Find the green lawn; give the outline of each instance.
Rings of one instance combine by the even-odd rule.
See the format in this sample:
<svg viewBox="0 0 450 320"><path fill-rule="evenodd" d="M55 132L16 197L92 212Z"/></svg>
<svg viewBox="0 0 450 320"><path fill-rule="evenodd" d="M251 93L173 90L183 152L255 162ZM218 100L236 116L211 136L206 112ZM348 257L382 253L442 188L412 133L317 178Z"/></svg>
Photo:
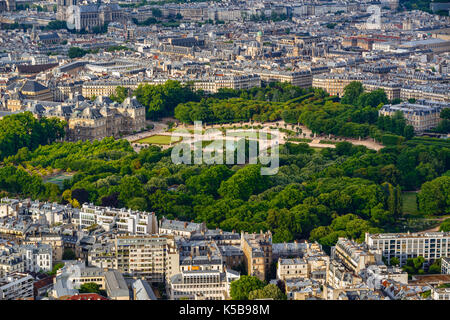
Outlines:
<svg viewBox="0 0 450 320"><path fill-rule="evenodd" d="M250 131L231 131L231 130L226 134L229 136L241 137L245 137L249 135L252 132ZM266 139L272 139L272 135L270 133L266 133ZM256 137L259 138L259 133L258 131L254 131L255 134L256 132Z"/></svg>
<svg viewBox="0 0 450 320"><path fill-rule="evenodd" d="M312 142L312 139L304 138L299 138L293 137L295 138L288 138L288 140L286 141L291 142L289 141L298 142L302 142L307 143Z"/></svg>
<svg viewBox="0 0 450 320"><path fill-rule="evenodd" d="M47 183L52 183L57 185L62 188L64 180L70 179L72 178L74 174L72 173L61 173L61 174L54 176L52 176L48 178L44 178L44 182Z"/></svg>
<svg viewBox="0 0 450 320"><path fill-rule="evenodd" d="M413 192L404 192L402 193L403 207L403 211L404 215L406 213L414 215L420 215L420 213L417 209L416 200L417 193Z"/></svg>
<svg viewBox="0 0 450 320"><path fill-rule="evenodd" d="M153 144L164 145L168 145L172 142L173 143L177 142L181 140L181 137L173 137L174 141L172 141L172 136L166 135L154 135L149 137L148 137L132 142L134 143Z"/></svg>
<svg viewBox="0 0 450 320"><path fill-rule="evenodd" d="M336 144L339 142L328 140L320 140L319 143L322 144Z"/></svg>

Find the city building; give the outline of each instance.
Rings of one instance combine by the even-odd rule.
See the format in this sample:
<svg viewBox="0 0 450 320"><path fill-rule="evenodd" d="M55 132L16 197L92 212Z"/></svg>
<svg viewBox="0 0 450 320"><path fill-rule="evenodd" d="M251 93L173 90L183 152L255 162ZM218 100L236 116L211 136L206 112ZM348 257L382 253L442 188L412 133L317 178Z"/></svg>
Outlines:
<svg viewBox="0 0 450 320"><path fill-rule="evenodd" d="M395 233L373 234L366 233L365 238L365 242L370 249L380 250L389 265L392 256L398 258L400 262L400 266L403 266L408 258L414 258L420 256L424 257L426 265L437 259L450 256L450 232L425 232L421 233Z"/></svg>
<svg viewBox="0 0 450 320"><path fill-rule="evenodd" d="M450 274L450 257L443 257L441 260L441 273L444 274Z"/></svg>
<svg viewBox="0 0 450 320"><path fill-rule="evenodd" d="M272 261L272 236L270 231L265 233L255 234L250 234L241 232L241 248L244 254L244 261L245 265L248 275L255 276L259 278L260 280L265 281L268 276L271 267Z"/></svg>
<svg viewBox="0 0 450 320"><path fill-rule="evenodd" d="M196 300L224 300L230 298L230 286L231 282L240 279L240 274L230 270L223 272L216 270L201 270L199 271L184 271L171 277L169 281L169 286L168 288L170 299L175 300L189 299Z"/></svg>
<svg viewBox="0 0 450 320"><path fill-rule="evenodd" d="M348 269L357 274L362 270L366 268L371 265L382 264L381 255L380 253L374 250L370 251L363 245L357 243L351 240L344 238L339 238L336 244L331 251L331 258L339 260Z"/></svg>
<svg viewBox="0 0 450 320"><path fill-rule="evenodd" d="M154 283L164 283L167 277L179 272L180 257L174 242L173 236L158 236L118 236L115 240L117 261L117 269L122 273L130 276L144 278L148 281Z"/></svg>
<svg viewBox="0 0 450 320"><path fill-rule="evenodd" d="M0 300L14 300L30 298L34 298L33 291L33 278L29 274L23 273L11 273L6 276L0 279Z"/></svg>
<svg viewBox="0 0 450 320"><path fill-rule="evenodd" d="M129 300L130 296L128 287L121 273L116 270L106 270L94 267L86 267L84 262L66 262L64 267L58 270L55 278L52 292L52 296L56 299L67 296L73 296L78 294L81 285L88 283L94 283L98 285L101 290L105 290L109 298L113 300Z"/></svg>
<svg viewBox="0 0 450 320"><path fill-rule="evenodd" d="M112 230L114 228L120 231L135 234L149 235L158 233L158 224L156 216L154 212L151 213L122 208L120 209L97 206L85 203L82 206L79 213L79 219L74 221L78 225L83 228L85 228L97 225L108 231Z"/></svg>
<svg viewBox="0 0 450 320"><path fill-rule="evenodd" d="M421 132L429 130L436 127L440 121L440 113L445 108L450 108L450 103L441 103L434 101L420 100L415 103L404 102L396 105L385 105L378 111L379 115L388 116L392 116L399 112L403 114L403 116L408 124L413 126L416 132Z"/></svg>

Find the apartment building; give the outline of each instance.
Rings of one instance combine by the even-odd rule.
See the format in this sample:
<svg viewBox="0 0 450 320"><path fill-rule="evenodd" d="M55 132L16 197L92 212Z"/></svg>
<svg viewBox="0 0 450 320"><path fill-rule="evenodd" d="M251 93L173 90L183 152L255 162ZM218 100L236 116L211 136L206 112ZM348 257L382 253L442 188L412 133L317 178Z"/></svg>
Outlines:
<svg viewBox="0 0 450 320"><path fill-rule="evenodd" d="M189 239L193 234L199 234L206 231L206 223L199 223L189 222L174 220L170 220L163 217L159 222L159 234L173 235L178 236Z"/></svg>
<svg viewBox="0 0 450 320"><path fill-rule="evenodd" d="M5 238L14 239L24 239L30 226L30 222L25 220L8 217L0 218L0 235Z"/></svg>
<svg viewBox="0 0 450 320"><path fill-rule="evenodd" d="M424 257L426 264L428 264L437 259L450 256L450 232L434 232L412 233L395 233L373 234L366 233L365 237L365 241L371 250L376 249L380 250L387 263L390 263L390 259L394 257L398 258L400 262L400 266L403 266L408 258L412 258L420 256Z"/></svg>
<svg viewBox="0 0 450 320"><path fill-rule="evenodd" d="M117 259L115 243L112 241L104 243L94 243L88 251L88 265L91 266L100 268L105 269L118 269L118 259Z"/></svg>
<svg viewBox="0 0 450 320"><path fill-rule="evenodd" d="M64 249L64 243L61 235L55 234L49 234L51 233L46 234L42 233L37 235L35 234L28 236L21 244L27 245L31 245L38 246L42 244L49 245L52 249L52 262L61 261Z"/></svg>
<svg viewBox="0 0 450 320"><path fill-rule="evenodd" d="M327 272L327 277L326 282L329 287L336 289L343 289L352 288L364 282L360 276L356 275L350 270L341 262L336 260L330 260L329 266Z"/></svg>
<svg viewBox="0 0 450 320"><path fill-rule="evenodd" d="M106 270L94 267L86 267L83 262L66 262L65 266L57 271L57 275L54 279L54 283L52 293L51 293L54 298L62 298L69 296L78 295L80 286L87 283L95 283L99 286L101 290L105 290L109 298L115 300L129 300L130 296L128 287L121 273L116 270Z"/></svg>
<svg viewBox="0 0 450 320"><path fill-rule="evenodd" d="M322 250L322 246L316 242L306 242L308 241L302 242L295 241L290 243L272 243L272 252L273 260L277 260L280 258L292 258L297 257L301 258L307 256L315 256L317 255L322 256L326 256L325 252Z"/></svg>
<svg viewBox="0 0 450 320"><path fill-rule="evenodd" d="M230 270L223 272L216 270L202 270L198 271L184 271L171 277L168 284L168 292L171 300L191 299L200 300L224 300L229 298L230 286L231 282L239 279L240 275L236 272Z"/></svg>
<svg viewBox="0 0 450 320"><path fill-rule="evenodd" d="M277 273L277 278L281 280L291 279L298 278L308 278L308 264L306 260L301 258L287 259L282 259L282 258L278 260Z"/></svg>
<svg viewBox="0 0 450 320"><path fill-rule="evenodd" d="M0 257L0 278L2 278L9 274L16 273L21 273L25 272L25 264L22 258L19 254L14 254L13 252L9 251L2 250Z"/></svg>
<svg viewBox="0 0 450 320"><path fill-rule="evenodd" d="M288 300L298 300L319 299L323 299L323 290L321 289L322 285L321 283L312 279L306 278L295 278L291 279L287 279L285 282L286 294Z"/></svg>
<svg viewBox="0 0 450 320"><path fill-rule="evenodd" d="M450 288L433 288L431 291L431 295L434 301L435 300L450 300Z"/></svg>
<svg viewBox="0 0 450 320"><path fill-rule="evenodd" d="M344 88L353 81L363 81L368 79L362 75L335 74L319 74L313 76L312 83L312 87L316 88L320 88L324 90L332 96L337 96L342 97L344 93Z"/></svg>
<svg viewBox="0 0 450 320"><path fill-rule="evenodd" d="M196 90L203 90L210 93L217 93L220 89L225 88L236 89L234 90L248 89L261 86L261 79L259 75L234 75L230 76L218 76L209 79L199 80L193 82L193 88Z"/></svg>
<svg viewBox="0 0 450 320"><path fill-rule="evenodd" d="M450 257L443 257L441 260L441 273L444 274L450 274Z"/></svg>
<svg viewBox="0 0 450 320"><path fill-rule="evenodd" d="M22 256L25 263L25 269L29 272L49 272L53 269L52 258L52 247L47 244L39 243L36 245L21 245L18 250Z"/></svg>
<svg viewBox="0 0 450 320"><path fill-rule="evenodd" d="M197 233L192 234L189 241L212 241L216 244L220 251L220 254L223 260L223 264L229 269L234 269L239 267L244 261L244 255L242 250L240 246L241 241L240 238L240 234L233 231L231 232L225 232L219 229L213 230L208 230Z"/></svg>
<svg viewBox="0 0 450 320"><path fill-rule="evenodd" d="M52 86L50 88L52 92L53 96L53 101L62 102L68 99L70 99L77 93L83 92L82 91L82 82L80 81L74 81L72 82L59 82Z"/></svg>
<svg viewBox="0 0 450 320"><path fill-rule="evenodd" d="M149 213L149 212L138 211L122 208L121 209L97 206L90 204L83 204L79 213L79 219L74 221L75 223L83 228L87 228L93 225L97 225L108 231L112 230L114 228L121 231L133 234L140 234L144 235L149 234L154 234L158 233L158 224L156 216L154 212Z"/></svg>
<svg viewBox="0 0 450 320"><path fill-rule="evenodd" d="M408 273L404 271L398 267L389 267L383 264L381 265L371 265L366 268L359 273L365 283L372 289L376 290L380 290L382 281L386 279L393 280L400 283L408 284Z"/></svg>
<svg viewBox="0 0 450 320"><path fill-rule="evenodd" d="M311 87L313 80L312 74L310 70L305 70L289 72L260 70L255 70L254 73L260 76L261 80L267 82L288 82L293 85L298 86L302 88L307 88Z"/></svg>
<svg viewBox="0 0 450 320"><path fill-rule="evenodd" d="M186 241L182 239L178 242L178 246L180 254L180 271L207 270L213 270L224 271L224 263L221 252L215 241L211 240L207 241Z"/></svg>
<svg viewBox="0 0 450 320"><path fill-rule="evenodd" d="M0 279L0 300L14 300L28 298L33 298L33 278L29 274L21 273L12 273Z"/></svg>
<svg viewBox="0 0 450 320"><path fill-rule="evenodd" d="M139 83L136 81L132 80L110 81L99 80L93 81L83 82L81 89L81 93L83 97L87 98L103 96L107 97L111 95L116 93L116 88L119 86L126 88L130 90L134 90L138 87Z"/></svg>
<svg viewBox="0 0 450 320"><path fill-rule="evenodd" d="M264 281L268 276L272 262L272 236L270 231L265 233L255 234L250 234L241 232L241 248L244 254L244 261L248 275L255 276Z"/></svg>
<svg viewBox="0 0 450 320"><path fill-rule="evenodd" d="M25 244L18 245L14 243L5 242L0 244L0 277L4 276L10 273L21 272L48 272L52 270L52 247L49 245L40 243L35 245Z"/></svg>
<svg viewBox="0 0 450 320"><path fill-rule="evenodd" d="M147 235L145 236L118 236L115 240L117 263L117 269L124 274L137 277L143 277L148 281L154 283L161 283L165 282L166 278L179 272L180 257L174 242L174 238L170 236L153 236Z"/></svg>
<svg viewBox="0 0 450 320"><path fill-rule="evenodd" d="M12 216L16 217L18 216L21 205L20 201L16 199L5 198L1 198L0 201L0 218L3 217Z"/></svg>
<svg viewBox="0 0 450 320"><path fill-rule="evenodd" d="M448 85L442 84L438 86L430 86L426 85L422 86L418 86L408 85L402 86L400 93L400 98L405 101L411 99L420 100L418 99L430 100L450 103L450 98L449 89Z"/></svg>
<svg viewBox="0 0 450 320"><path fill-rule="evenodd" d="M381 284L381 291L392 300L423 300L421 294L432 289L432 287L428 285L421 285L417 286L404 284L391 279L384 279Z"/></svg>
<svg viewBox="0 0 450 320"><path fill-rule="evenodd" d="M383 89L386 94L387 98L391 101L395 99L400 99L401 95L401 85L398 83L386 81L380 82L382 81L368 80L367 81L363 81L363 86L366 91L369 92L379 89Z"/></svg>
<svg viewBox="0 0 450 320"><path fill-rule="evenodd" d="M409 103L405 102L395 105L385 105L378 111L379 115L388 116L392 116L398 112L402 113L407 123L413 126L416 132L421 132L429 130L437 126L440 121L440 114L443 109L450 107L450 103L441 103L434 101L420 100L415 103Z"/></svg>
<svg viewBox="0 0 450 320"><path fill-rule="evenodd" d="M338 259L343 265L356 274L357 274L364 269L370 265L382 264L381 257L381 252L370 251L363 245L357 243L351 240L344 238L339 238L335 246L331 250L331 259Z"/></svg>
<svg viewBox="0 0 450 320"><path fill-rule="evenodd" d="M42 224L43 225L47 224L51 226L57 224L61 224L68 221L72 214L73 209L64 205L60 205L56 203L42 203L38 201L34 201L29 203L28 212L31 216L33 222Z"/></svg>

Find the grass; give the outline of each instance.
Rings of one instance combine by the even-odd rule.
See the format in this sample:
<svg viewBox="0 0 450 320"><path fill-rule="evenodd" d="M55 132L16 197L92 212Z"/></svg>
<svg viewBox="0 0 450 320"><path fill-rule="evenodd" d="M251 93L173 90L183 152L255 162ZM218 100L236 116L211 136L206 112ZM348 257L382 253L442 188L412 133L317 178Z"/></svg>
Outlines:
<svg viewBox="0 0 450 320"><path fill-rule="evenodd" d="M228 134L226 135L230 136L241 137L245 137L249 135L252 131L231 131L226 133ZM268 133L266 133L266 139L272 139L272 134ZM257 138L260 138L258 130L253 132L256 133Z"/></svg>
<svg viewBox="0 0 450 320"><path fill-rule="evenodd" d="M68 173L63 173L58 175L47 178L49 179L44 179L44 182L47 183L52 183L57 185L62 188L64 180L71 179L73 175L74 174Z"/></svg>
<svg viewBox="0 0 450 320"><path fill-rule="evenodd" d="M404 215L406 213L414 215L420 215L420 213L417 208L416 201L417 192L403 192L402 195L403 207L403 211Z"/></svg>
<svg viewBox="0 0 450 320"><path fill-rule="evenodd" d="M304 138L288 138L288 142L290 141L299 142L303 142L307 143L312 142L312 139Z"/></svg>
<svg viewBox="0 0 450 320"><path fill-rule="evenodd" d="M173 137L172 141L172 136L168 135L154 135L149 137L148 137L132 142L135 143L151 144L166 145L170 145L168 144L179 142L181 139L181 137Z"/></svg>
<svg viewBox="0 0 450 320"><path fill-rule="evenodd" d="M320 140L319 143L322 144L336 144L339 142L328 140Z"/></svg>

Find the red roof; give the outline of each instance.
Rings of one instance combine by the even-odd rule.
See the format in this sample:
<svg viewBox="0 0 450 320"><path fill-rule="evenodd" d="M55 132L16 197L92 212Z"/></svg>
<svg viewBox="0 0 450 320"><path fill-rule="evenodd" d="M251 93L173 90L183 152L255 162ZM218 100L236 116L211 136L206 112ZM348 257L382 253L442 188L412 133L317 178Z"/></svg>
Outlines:
<svg viewBox="0 0 450 320"><path fill-rule="evenodd" d="M53 283L53 280L54 276L50 276L48 277L47 277L38 281L34 282L34 284L33 284L35 289L39 289L43 287L47 286Z"/></svg>
<svg viewBox="0 0 450 320"><path fill-rule="evenodd" d="M98 294L92 293L88 293L84 294L79 294L71 296L67 296L61 297L61 300L108 300L108 299Z"/></svg>

